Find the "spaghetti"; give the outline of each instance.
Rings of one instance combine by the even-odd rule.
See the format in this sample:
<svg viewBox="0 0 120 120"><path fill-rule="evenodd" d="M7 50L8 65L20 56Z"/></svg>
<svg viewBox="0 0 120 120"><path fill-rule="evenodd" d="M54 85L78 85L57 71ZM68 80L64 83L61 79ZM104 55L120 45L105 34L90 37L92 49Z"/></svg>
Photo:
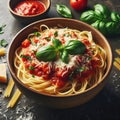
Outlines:
<svg viewBox="0 0 120 120"><path fill-rule="evenodd" d="M49 28L45 25L41 25L39 31L29 34L27 38L22 42L20 47L16 50L15 54L14 65L16 69L17 73L16 73L18 78L27 86L32 89L41 93L42 92L48 94L56 95L60 96L73 94L77 94L83 92L91 87L95 84L99 82L104 74L106 67L106 54L105 50L94 42L92 36L91 32L87 31L81 31L73 29L67 28ZM81 41L85 46L86 48L84 52L85 53L74 55L68 54L68 56L69 62L67 63L63 62L58 54L55 60L49 61L38 60L36 57L36 53L38 49L44 46L50 45L52 46L53 45L52 40L54 39L58 39L62 44L64 47L69 41L74 40Z"/></svg>

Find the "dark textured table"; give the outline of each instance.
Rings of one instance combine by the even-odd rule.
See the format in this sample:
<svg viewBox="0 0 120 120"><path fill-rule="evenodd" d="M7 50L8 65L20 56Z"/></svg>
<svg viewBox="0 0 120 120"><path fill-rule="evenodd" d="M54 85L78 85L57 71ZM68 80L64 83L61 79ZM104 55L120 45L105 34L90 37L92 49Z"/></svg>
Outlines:
<svg viewBox="0 0 120 120"><path fill-rule="evenodd" d="M7 109L6 107L10 98L5 98L3 97L4 91L6 87L6 84L0 84L0 120L120 120L120 71L119 71L113 66L110 74L107 79L108 79L108 81L103 90L93 99L87 103L81 106L76 107L74 108L58 110L58 109L45 108L34 103L23 95L22 96L19 101L15 107L11 109ZM22 25L12 17L8 10L7 5L7 0L0 0L0 25L6 24L6 26L4 29L4 34L0 35L0 39L6 39L9 43L13 37L18 31L24 27L23 25ZM88 0L88 7L93 7L93 5L97 3L101 3L106 5L112 10L116 10L114 11L120 12L120 0ZM55 8L56 3L59 3L66 4L70 9L69 0L51 0L51 7L49 12L48 17L61 17L57 14L56 10L56 6ZM115 53L115 49L120 47L120 36L116 37L107 37L113 51L113 53L114 57L120 57ZM79 19L81 13L76 11L71 8L72 12L74 16L74 19ZM0 57L0 63L5 62L6 62L6 56L4 57ZM9 77L9 73L8 71L8 75Z"/></svg>

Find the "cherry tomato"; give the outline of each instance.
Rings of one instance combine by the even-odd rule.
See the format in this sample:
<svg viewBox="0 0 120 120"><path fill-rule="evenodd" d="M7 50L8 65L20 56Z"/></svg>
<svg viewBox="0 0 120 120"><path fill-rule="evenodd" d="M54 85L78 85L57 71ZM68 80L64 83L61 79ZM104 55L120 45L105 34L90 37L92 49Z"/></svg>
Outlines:
<svg viewBox="0 0 120 120"><path fill-rule="evenodd" d="M26 39L22 42L22 47L24 48L28 47L31 43L30 40Z"/></svg>
<svg viewBox="0 0 120 120"><path fill-rule="evenodd" d="M70 3L71 7L75 9L76 10L82 10L86 8L87 6L87 4L88 0L70 0Z"/></svg>
<svg viewBox="0 0 120 120"><path fill-rule="evenodd" d="M34 43L38 44L37 43L40 41L38 39L34 39Z"/></svg>

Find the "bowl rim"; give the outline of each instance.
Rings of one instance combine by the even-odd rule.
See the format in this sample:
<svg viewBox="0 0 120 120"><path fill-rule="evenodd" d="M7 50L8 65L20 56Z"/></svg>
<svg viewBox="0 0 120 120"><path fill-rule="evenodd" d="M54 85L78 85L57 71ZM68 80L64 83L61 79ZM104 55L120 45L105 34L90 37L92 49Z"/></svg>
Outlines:
<svg viewBox="0 0 120 120"><path fill-rule="evenodd" d="M18 83L23 86L27 89L31 91L31 92L38 93L36 94L52 97L58 97L56 98L69 97L74 96L81 95L88 92L97 87L98 87L98 85L102 84L102 81L103 83L105 79L109 74L111 70L112 66L113 56L111 47L108 41L104 35L96 29L88 24L79 20L73 19L71 19L58 17L56 18L48 18L41 20L39 20L30 24L23 28L15 35L10 43L8 48L7 61L8 67L11 74L13 78L15 78ZM82 24L94 31L101 36L102 40L103 38L105 42L108 47L109 50L107 51L109 51L111 56L110 55L111 60L110 58L110 62L109 66L101 80L97 82L97 83L93 85L89 88L82 92L77 94L73 94L64 96L60 96L48 94L40 92L39 92L28 87L21 81L20 81L16 75L15 74L13 70L12 72L11 66L9 60L10 54L9 50L10 51L12 44L17 36L23 31L29 27L33 25L38 24L38 23L48 21L46 22L52 21L56 20L54 21L60 20L64 20L79 23L77 24Z"/></svg>
<svg viewBox="0 0 120 120"><path fill-rule="evenodd" d="M8 0L8 8L11 13L19 17L26 18L31 18L39 16L47 12L49 9L51 5L51 0L47 0L48 2L48 6L47 8L45 4L44 4L46 8L45 11L42 12L34 15L27 15L29 16L20 15L15 12L13 12L15 11L11 8L10 3L12 0ZM42 0L37 0L40 1ZM13 0L13 2L14 2L14 1ZM20 2L21 2L21 1L20 0Z"/></svg>

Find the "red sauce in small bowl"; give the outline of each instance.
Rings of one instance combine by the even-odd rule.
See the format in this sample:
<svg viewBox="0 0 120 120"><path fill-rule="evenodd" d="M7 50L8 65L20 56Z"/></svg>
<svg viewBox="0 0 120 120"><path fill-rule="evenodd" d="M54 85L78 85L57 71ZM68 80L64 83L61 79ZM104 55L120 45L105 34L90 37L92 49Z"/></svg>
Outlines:
<svg viewBox="0 0 120 120"><path fill-rule="evenodd" d="M41 2L37 0L23 0L22 2L18 3L16 7L14 9L15 12L20 15L25 16L29 16L39 14L44 12L46 8L45 9L45 5Z"/></svg>

